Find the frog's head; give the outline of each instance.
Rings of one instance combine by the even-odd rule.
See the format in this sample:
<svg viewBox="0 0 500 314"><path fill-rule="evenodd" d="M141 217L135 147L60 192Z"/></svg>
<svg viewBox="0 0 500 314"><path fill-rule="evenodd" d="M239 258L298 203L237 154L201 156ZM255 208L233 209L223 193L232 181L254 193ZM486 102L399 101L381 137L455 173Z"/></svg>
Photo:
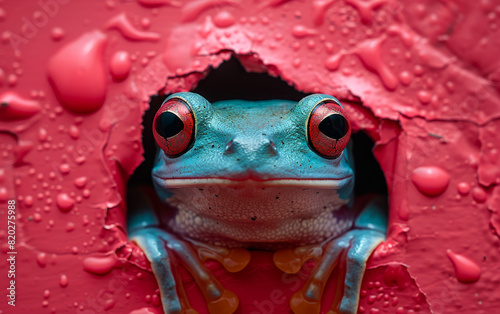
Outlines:
<svg viewBox="0 0 500 314"><path fill-rule="evenodd" d="M258 203L265 207L271 206L275 214L284 211L294 213L294 208L304 214L304 207L315 207L319 210L328 207L339 207L352 199L353 181L353 167L348 147L351 131L350 124L339 101L331 96L320 94L307 96L297 103L283 100L259 101L255 102L238 100L223 101L212 104L196 93L177 93L168 97L156 114L153 124L153 130L156 141L160 148L153 171L153 181L160 195L171 203L186 204L190 211L206 213L220 207L232 206L231 212L243 202L252 209L251 203ZM260 216L250 210L249 217Z"/></svg>

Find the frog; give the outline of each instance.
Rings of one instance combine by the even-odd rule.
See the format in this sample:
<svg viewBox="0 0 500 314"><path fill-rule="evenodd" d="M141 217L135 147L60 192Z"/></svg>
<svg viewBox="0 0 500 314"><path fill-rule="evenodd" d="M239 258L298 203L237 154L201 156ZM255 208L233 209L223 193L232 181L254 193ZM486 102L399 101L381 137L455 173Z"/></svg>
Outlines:
<svg viewBox="0 0 500 314"><path fill-rule="evenodd" d="M313 260L315 265L304 285L290 300L290 309L295 313L320 313L322 293L327 280L340 261L345 264L340 296L328 313L357 313L361 286L367 262L375 248L384 241L387 227L386 201L384 197L374 197L361 207L355 206L354 187L354 166L351 148L351 123L342 104L335 97L324 94L311 94L297 102L288 100L224 100L211 103L202 96L192 92L179 92L167 97L157 112L153 121L153 134L158 147L152 172L153 185L159 198L165 203L165 208L156 211L147 197L135 195L128 221L129 238L144 251L158 283L164 313L196 313L189 302L176 269L179 262L192 274L204 296L210 313L233 313L238 307L238 297L224 287L203 263L210 259L217 260L230 272L240 271L250 262L252 249L272 251L274 264L285 273L297 273L307 261Z"/></svg>

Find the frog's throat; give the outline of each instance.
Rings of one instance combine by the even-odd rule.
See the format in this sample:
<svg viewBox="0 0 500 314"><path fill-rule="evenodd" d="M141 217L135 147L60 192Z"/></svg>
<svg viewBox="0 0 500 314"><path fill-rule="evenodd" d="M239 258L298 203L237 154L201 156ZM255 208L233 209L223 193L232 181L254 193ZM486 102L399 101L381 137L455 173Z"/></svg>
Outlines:
<svg viewBox="0 0 500 314"><path fill-rule="evenodd" d="M352 179L352 175L341 178L329 179L300 179L286 178L280 179L258 180L249 179L243 180L239 180L224 178L163 178L156 176L153 177L160 185L166 188L173 188L192 187L212 185L235 186L251 186L274 187L301 187L327 189L333 189L337 190L347 185Z"/></svg>

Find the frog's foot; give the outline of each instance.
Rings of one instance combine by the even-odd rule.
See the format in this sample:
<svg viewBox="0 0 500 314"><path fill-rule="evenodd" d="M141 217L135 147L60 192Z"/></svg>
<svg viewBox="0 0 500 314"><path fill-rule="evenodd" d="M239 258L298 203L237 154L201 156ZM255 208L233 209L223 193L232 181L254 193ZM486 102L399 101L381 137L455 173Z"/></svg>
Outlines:
<svg viewBox="0 0 500 314"><path fill-rule="evenodd" d="M273 259L276 266L286 273L297 273L305 262L312 259L317 262L301 291L297 292L291 299L290 306L294 313L320 313L323 291L333 270L337 268L338 278L336 294L332 308L328 313L357 313L361 285L367 261L374 249L385 240L386 223L383 207L375 200L363 211L356 221L355 228L338 238L327 241L321 244L304 246L294 249L286 249L278 251L274 254ZM345 273L345 281L341 280ZM345 260L345 264L340 263Z"/></svg>
<svg viewBox="0 0 500 314"><path fill-rule="evenodd" d="M159 286L163 307L165 313L177 313L188 314L197 313L189 303L179 275L175 267L175 259L178 258L192 275L204 296L210 313L233 313L238 306L239 302L236 295L223 287L211 272L205 267L204 262L208 259L218 260L229 272L235 272L244 268L250 260L250 253L243 249L228 249L200 243L190 243L175 236L161 229L153 227L134 230L130 236L141 248L150 262Z"/></svg>

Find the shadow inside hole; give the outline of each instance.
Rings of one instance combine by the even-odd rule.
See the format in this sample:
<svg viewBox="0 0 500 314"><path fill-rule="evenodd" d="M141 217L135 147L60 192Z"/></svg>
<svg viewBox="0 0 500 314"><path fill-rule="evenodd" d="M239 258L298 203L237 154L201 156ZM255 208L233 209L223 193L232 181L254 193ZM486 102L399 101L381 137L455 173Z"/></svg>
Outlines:
<svg viewBox="0 0 500 314"><path fill-rule="evenodd" d="M216 69L211 70L206 78L202 79L193 91L201 95L211 102L232 99L240 99L254 101L260 100L279 99L298 101L307 96L307 94L299 91L279 78L270 76L266 73L255 73L247 72L237 59L234 57L223 63ZM383 173L372 152L374 144L370 137L361 132L352 135L353 141L353 151L355 166L355 194L360 195L372 193L387 195L387 187ZM150 108L143 117L143 135L144 161L136 170L129 180L129 186L146 185L152 185L151 176L156 149L156 145L152 132L152 122L156 112L167 96L156 95L151 97Z"/></svg>
<svg viewBox="0 0 500 314"><path fill-rule="evenodd" d="M387 186L383 172L373 154L374 143L369 136L362 132L356 132L358 133L353 133L351 137L353 142L352 153L354 158L355 172L355 190L354 188L355 195L362 195L366 194L373 193L388 196Z"/></svg>

